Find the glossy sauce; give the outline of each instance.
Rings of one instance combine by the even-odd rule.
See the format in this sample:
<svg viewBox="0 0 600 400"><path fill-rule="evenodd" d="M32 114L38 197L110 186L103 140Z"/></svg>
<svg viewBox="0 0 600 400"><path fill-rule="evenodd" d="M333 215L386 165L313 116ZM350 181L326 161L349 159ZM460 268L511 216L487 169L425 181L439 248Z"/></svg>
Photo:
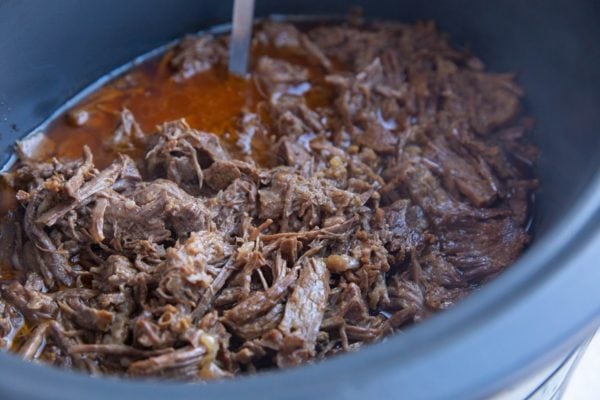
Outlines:
<svg viewBox="0 0 600 400"><path fill-rule="evenodd" d="M229 75L222 65L178 83L172 77L172 72L168 66L170 53L159 59L152 59L135 68L131 71L102 87L77 105L72 112L86 112L89 119L81 126L74 125L66 115L58 118L47 127L46 136L56 144L54 156L76 158L80 157L83 145L89 145L94 154L96 166L102 169L116 157L104 144L109 140L119 122L121 109L127 108L132 112L143 131L149 133L154 132L160 123L183 118L194 128L215 133L226 137L235 131L241 108L246 108L253 111L259 95L251 82Z"/></svg>
<svg viewBox="0 0 600 400"><path fill-rule="evenodd" d="M90 146L94 154L96 167L104 168L117 156L104 145L112 135L119 122L120 113L125 107L131 111L145 133L154 133L158 125L168 121L184 118L192 128L220 135L234 152L239 149L235 144L238 138L236 133L240 128L240 120L243 111L262 113L256 106L264 99L257 82L230 75L223 64L179 82L172 78L173 71L169 67L172 50L163 55L145 62L100 88L73 107L70 113L87 112L87 121L80 126L73 124L68 112L50 123L45 133L50 142L51 151L43 156L80 158L84 144ZM253 60L265 54L308 67L311 84L306 83L307 90L305 96L309 107L316 107L330 102L332 98L331 88L325 83L323 70L292 49L279 49L255 45L252 52ZM253 156L259 164L265 163L264 154L255 151ZM261 120L268 123L268 116L261 114ZM139 148L131 154L140 158ZM262 148L261 143L252 143L257 147Z"/></svg>
<svg viewBox="0 0 600 400"><path fill-rule="evenodd" d="M143 131L148 134L156 132L157 126L165 122L184 118L192 128L220 135L227 148L234 156L241 157L247 156L250 149L245 150L238 143L242 113L246 111L259 114L262 123L269 125L271 121L260 103L268 100L261 94L260 85L252 79L245 79L229 74L225 65L220 65L181 81L173 80L173 71L169 64L173 56L174 50L169 50L162 55L146 60L92 92L69 110L49 122L44 132L44 137L34 143L28 153L43 161L55 158L76 159L81 158L84 144L93 151L95 167L102 169L109 165L117 155L107 144L120 121L120 113L125 108L130 110ZM309 72L309 81L304 84L304 96L309 107L313 108L332 103L333 89L325 80L326 71L314 60L310 60L296 49L256 45L252 48L250 71L253 67L252 61L264 55L282 59L306 67ZM253 137L251 145L251 156L258 165L268 166L273 164L272 156L268 150L270 145L263 137ZM15 194L2 180L0 184L0 217L6 217L7 213L16 207ZM146 149L135 148L125 152L135 159L143 156ZM0 281L5 280L4 276L12 276L9 265L0 268ZM85 115L80 124L74 122L78 114ZM334 61L334 69L342 68Z"/></svg>

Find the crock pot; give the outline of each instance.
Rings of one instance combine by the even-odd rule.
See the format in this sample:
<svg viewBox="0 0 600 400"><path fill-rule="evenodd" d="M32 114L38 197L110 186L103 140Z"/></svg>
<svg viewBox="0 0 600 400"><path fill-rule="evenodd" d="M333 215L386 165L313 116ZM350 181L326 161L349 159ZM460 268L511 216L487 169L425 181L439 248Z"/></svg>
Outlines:
<svg viewBox="0 0 600 400"><path fill-rule="evenodd" d="M170 382L149 382L93 377L29 363L9 354L0 354L0 398L39 399L220 399L304 399L314 397L359 399L382 398L431 399L481 398L503 393L532 376L550 376L573 355L597 325L600 312L600 72L600 3L595 1L538 0L534 1L357 1L301 0L295 1L257 0L257 17L272 14L344 15L350 5L361 5L366 16L407 21L435 19L457 44L464 44L483 59L492 71L515 70L527 94L525 110L537 118L534 139L542 151L537 170L542 184L535 201L534 242L518 262L492 282L455 307L368 348L311 365L223 381L197 384ZM32 130L81 89L113 69L184 34L229 21L232 1L175 0L29 1L4 0L0 2L0 129L1 161L8 160L14 142Z"/></svg>

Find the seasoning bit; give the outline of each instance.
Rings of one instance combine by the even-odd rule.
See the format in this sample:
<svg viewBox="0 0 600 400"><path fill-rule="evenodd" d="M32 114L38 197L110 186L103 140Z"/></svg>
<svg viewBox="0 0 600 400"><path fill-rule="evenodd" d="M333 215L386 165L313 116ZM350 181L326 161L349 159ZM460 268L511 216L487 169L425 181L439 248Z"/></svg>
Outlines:
<svg viewBox="0 0 600 400"><path fill-rule="evenodd" d="M68 124L74 127L80 127L86 124L89 119L89 114L87 111L79 109L80 110L72 110L68 112L66 116Z"/></svg>

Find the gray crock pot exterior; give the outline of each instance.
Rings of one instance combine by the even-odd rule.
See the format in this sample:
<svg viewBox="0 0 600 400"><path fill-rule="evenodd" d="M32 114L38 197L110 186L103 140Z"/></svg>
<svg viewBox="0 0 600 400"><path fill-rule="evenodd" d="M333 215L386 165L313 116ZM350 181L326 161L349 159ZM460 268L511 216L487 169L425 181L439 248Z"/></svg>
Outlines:
<svg viewBox="0 0 600 400"><path fill-rule="evenodd" d="M516 70L527 93L526 108L539 120L534 138L543 151L538 170L543 184L537 195L534 228L535 242L517 263L497 279L454 308L404 332L358 352L300 368L205 384L142 382L93 377L26 363L11 355L0 354L0 398L39 399L229 399L304 399L314 397L360 399L383 398L429 399L452 398L479 398L498 392L572 350L597 326L600 306L600 3L593 1L369 1L351 2L319 0L291 1L257 0L257 15L280 14L341 14L352 4L361 4L368 16L410 21L435 18L458 44L466 44L495 71ZM231 9L231 1L174 0L30 1L0 0L0 142L2 162L8 158L12 143L35 127L76 93L108 71L183 34L226 22Z"/></svg>

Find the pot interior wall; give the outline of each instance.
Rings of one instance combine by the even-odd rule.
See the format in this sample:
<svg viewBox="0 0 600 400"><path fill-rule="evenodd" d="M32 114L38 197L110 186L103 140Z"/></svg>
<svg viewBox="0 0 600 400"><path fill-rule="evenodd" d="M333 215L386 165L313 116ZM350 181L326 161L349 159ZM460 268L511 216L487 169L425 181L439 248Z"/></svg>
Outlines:
<svg viewBox="0 0 600 400"><path fill-rule="evenodd" d="M392 1L358 1L367 16L410 21L433 18L458 44L465 45L482 58L493 71L516 71L527 93L526 108L538 121L534 139L543 150L538 169L543 184L537 196L535 227L537 236L541 235L560 218L591 179L599 165L600 135L595 133L600 125L600 114L596 109L600 101L600 81L597 68L600 58L600 48L595 45L600 31L598 2L573 3L566 1L523 2L515 0L492 3L466 0L421 2L416 0ZM3 150L0 161L7 159L14 141L32 129L78 91L110 70L157 46L181 35L227 21L230 14L231 1L178 0L170 2L155 0L107 0L102 2L1 2L0 7L0 37L11 39L1 42L0 77L0 144ZM349 6L341 1L311 0L292 1L258 0L257 15L282 14L344 14Z"/></svg>

